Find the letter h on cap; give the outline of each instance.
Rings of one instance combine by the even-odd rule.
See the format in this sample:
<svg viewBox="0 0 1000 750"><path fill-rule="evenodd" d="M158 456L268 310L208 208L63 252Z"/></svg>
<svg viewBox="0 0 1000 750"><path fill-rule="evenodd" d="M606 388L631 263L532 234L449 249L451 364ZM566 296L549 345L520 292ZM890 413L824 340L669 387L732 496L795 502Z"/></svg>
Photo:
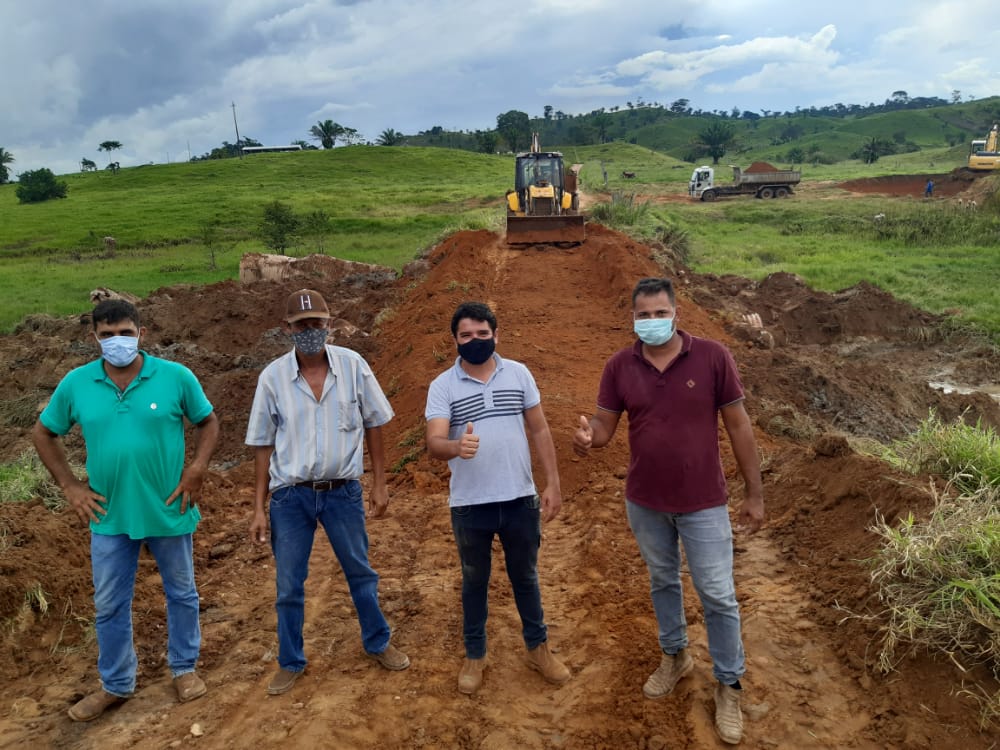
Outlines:
<svg viewBox="0 0 1000 750"><path fill-rule="evenodd" d="M301 294L300 297L300 310L304 311L312 309L312 304L311 295L307 294Z"/></svg>

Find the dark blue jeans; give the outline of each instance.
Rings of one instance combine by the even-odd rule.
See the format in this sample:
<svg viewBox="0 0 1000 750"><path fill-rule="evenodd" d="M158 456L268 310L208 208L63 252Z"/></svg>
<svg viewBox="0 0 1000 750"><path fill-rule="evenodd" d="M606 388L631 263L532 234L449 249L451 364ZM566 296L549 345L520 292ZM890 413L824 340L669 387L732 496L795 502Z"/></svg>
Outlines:
<svg viewBox="0 0 1000 750"><path fill-rule="evenodd" d="M467 658L478 659L486 655L486 623L488 615L488 593L491 570L493 538L498 534L504 551L506 569L522 624L522 635L527 648L533 649L548 639L541 601L537 570L537 557L541 539L540 505L539 498L533 495L509 501L451 508L452 525L462 568L463 635Z"/></svg>
<svg viewBox="0 0 1000 750"><path fill-rule="evenodd" d="M378 576L368 562L368 545L361 485L356 479L335 490L320 492L300 486L283 487L273 492L270 503L271 543L276 565L279 665L287 671L300 672L306 667L303 638L305 587L309 560L317 524L322 525L344 573L359 620L363 646L366 652L376 654L386 650L390 639L390 628L380 608L378 598Z"/></svg>

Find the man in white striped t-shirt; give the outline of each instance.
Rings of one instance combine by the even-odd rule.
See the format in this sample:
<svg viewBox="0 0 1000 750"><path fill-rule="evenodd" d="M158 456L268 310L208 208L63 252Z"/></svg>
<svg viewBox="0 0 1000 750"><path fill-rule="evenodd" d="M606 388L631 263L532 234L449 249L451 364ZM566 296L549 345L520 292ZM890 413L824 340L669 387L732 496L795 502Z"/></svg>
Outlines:
<svg viewBox="0 0 1000 750"><path fill-rule="evenodd" d="M272 695L288 692L306 667L303 639L305 583L316 526L322 524L345 575L358 616L364 651L385 668L398 671L409 667L409 658L390 643L391 630L378 604L378 575L369 565L365 510L359 478L363 473L363 443L367 443L372 471L372 488L367 507L373 518L384 515L388 505L381 426L393 418L393 411L367 362L354 351L326 343L330 316L326 302L318 292L303 288L287 299L285 326L294 343L294 350L271 362L260 374L249 420L245 444L255 448L255 501L250 533L256 543L266 542L269 515L272 547L276 565L279 669L266 689ZM270 495L269 514L265 510Z"/></svg>
<svg viewBox="0 0 1000 750"><path fill-rule="evenodd" d="M494 351L497 340L496 317L487 305L469 301L457 307L450 326L460 355L453 366L430 383L425 414L427 420L426 441L430 457L448 461L451 471L449 506L462 569L463 632L466 657L458 677L458 691L472 695L480 688L486 661L487 597L491 570L493 537L500 536L507 569L521 621L528 663L552 683L562 684L571 674L549 649L537 573L537 556L541 540L541 522L555 518L562 504L554 443L540 404L540 396L533 377L522 363L502 358ZM528 439L529 433L546 476L546 486L539 499L533 480Z"/></svg>

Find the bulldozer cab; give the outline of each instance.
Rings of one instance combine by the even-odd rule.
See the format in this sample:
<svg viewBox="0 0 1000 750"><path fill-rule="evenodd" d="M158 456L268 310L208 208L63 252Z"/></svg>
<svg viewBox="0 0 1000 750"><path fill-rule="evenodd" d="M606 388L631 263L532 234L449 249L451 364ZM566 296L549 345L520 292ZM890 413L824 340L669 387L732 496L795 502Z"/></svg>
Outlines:
<svg viewBox="0 0 1000 750"><path fill-rule="evenodd" d="M559 190L563 190L563 163L561 154L555 153L528 153L518 155L516 173L515 189L521 191L530 186L550 185Z"/></svg>

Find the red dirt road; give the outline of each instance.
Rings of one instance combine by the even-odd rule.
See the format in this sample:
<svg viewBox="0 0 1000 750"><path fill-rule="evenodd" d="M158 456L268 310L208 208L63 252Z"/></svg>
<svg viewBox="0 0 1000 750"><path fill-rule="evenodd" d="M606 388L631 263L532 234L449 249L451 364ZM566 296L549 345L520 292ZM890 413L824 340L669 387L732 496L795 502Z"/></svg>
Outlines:
<svg viewBox="0 0 1000 750"><path fill-rule="evenodd" d="M73 700L97 686L87 535L70 513L50 514L38 502L0 506L0 526L8 543L0 554L0 618L5 619L0 689L0 747L102 748L156 747L505 748L722 748L712 729L712 679L699 604L686 589L695 670L669 698L650 702L640 688L660 659L645 570L625 521L622 494L627 457L623 430L609 447L582 461L573 455L570 436L579 414L592 411L605 357L632 341L629 290L641 276L665 273L679 281L681 328L728 342L739 360L764 460L767 522L760 534L736 536L736 566L748 662L744 700L747 748L933 748L953 750L987 747L996 739L979 731L975 704L954 692L960 681L952 663L916 654L887 677L873 670L878 621L860 617L878 611L862 561L876 544L868 529L877 511L889 518L930 507L925 478L902 477L848 449L843 436L887 438L903 435L934 408L946 419L964 412L1000 427L1000 406L983 392L946 394L926 384L942 380L981 389L998 380L998 364L972 342L938 339L933 317L864 285L832 295L813 292L788 274L760 282L695 275L671 263L669 254L592 224L582 247L512 249L488 232L463 232L448 238L397 282L383 274L351 275L318 259L314 280L341 321L337 341L368 356L398 415L387 429L391 478L389 516L370 523L371 553L396 644L409 653L413 666L403 673L387 673L364 656L346 586L328 545L317 539L307 589L307 671L288 695L268 698L264 689L275 667L274 572L269 550L247 539L252 497L252 465L242 440L257 371L290 344L277 329L283 298L301 282L163 289L139 305L151 328L148 349L191 365L223 420L223 437L202 506L205 518L195 538L204 637L201 670L211 692L188 705L174 702L166 666L163 604L154 564L143 559L134 613L141 672L136 697L91 725L73 724L64 713ZM527 363L538 381L559 454L564 509L545 529L539 572L552 644L574 673L568 684L553 688L525 666L517 616L498 555L491 596L490 661L482 691L470 699L454 689L462 655L458 565L447 511L446 468L421 452L426 386L455 356L447 325L457 302L484 299L498 312L501 354ZM0 402L39 401L68 369L95 355L80 322L37 318L0 341L0 358L10 375L0 386ZM2 459L28 448L25 426L7 425ZM37 582L46 591L49 609L22 607L24 592ZM769 339L741 325L741 314L760 313ZM741 487L729 452L724 456L736 508ZM974 671L964 677L995 691L998 686Z"/></svg>

